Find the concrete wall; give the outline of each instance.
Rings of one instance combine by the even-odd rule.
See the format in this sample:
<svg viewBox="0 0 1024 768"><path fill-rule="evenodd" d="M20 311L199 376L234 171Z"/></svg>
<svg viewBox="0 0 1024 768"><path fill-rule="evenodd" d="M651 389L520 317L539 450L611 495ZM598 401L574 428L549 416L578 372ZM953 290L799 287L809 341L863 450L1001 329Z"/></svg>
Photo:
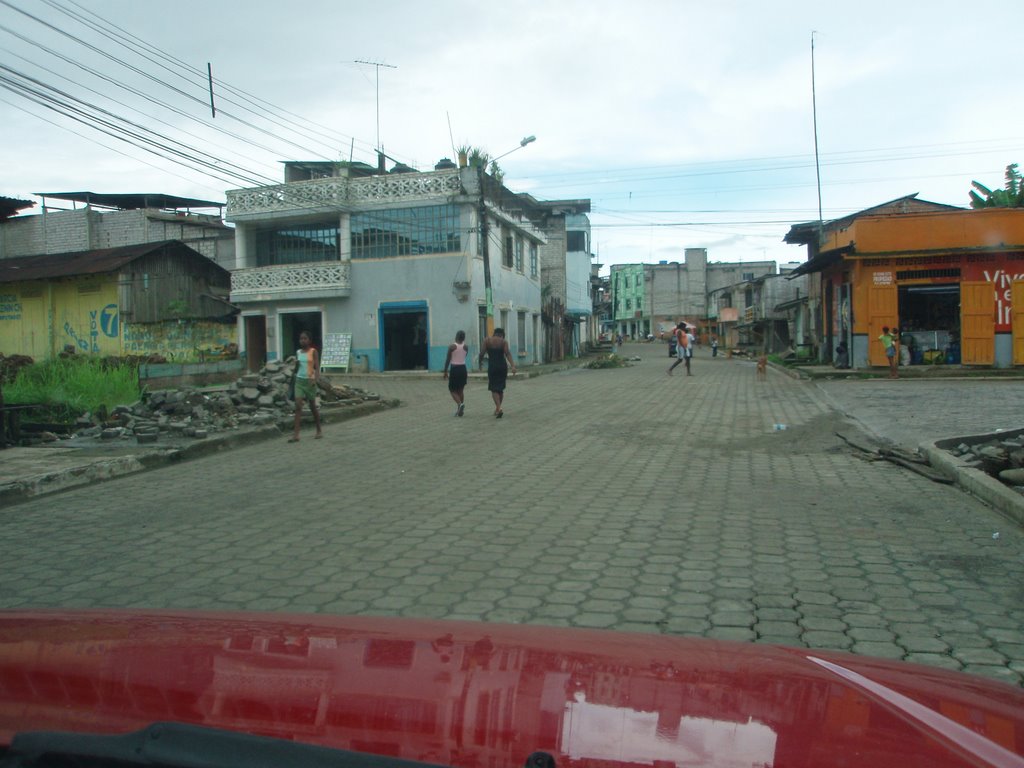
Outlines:
<svg viewBox="0 0 1024 768"><path fill-rule="evenodd" d="M76 252L176 239L180 240L225 268L231 268L234 263L233 230L225 227L217 216L176 214L149 209L102 211L92 208L82 208L75 210L53 211L15 218L0 224L0 258Z"/></svg>

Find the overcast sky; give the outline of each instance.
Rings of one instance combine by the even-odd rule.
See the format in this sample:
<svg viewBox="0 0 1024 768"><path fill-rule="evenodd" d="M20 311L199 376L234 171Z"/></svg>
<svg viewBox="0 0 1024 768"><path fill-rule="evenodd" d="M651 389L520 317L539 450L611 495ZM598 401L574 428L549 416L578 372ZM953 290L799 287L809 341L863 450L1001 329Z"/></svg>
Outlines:
<svg viewBox="0 0 1024 768"><path fill-rule="evenodd" d="M1024 3L904 2L735 2L556 0L517 2L377 0L373 3L318 0L290 3L244 0L162 3L139 0L0 0L0 195L30 199L38 192L156 192L224 201L225 190L279 182L282 160L347 159L375 162L378 73L380 142L388 154L426 171L461 143L479 146L495 156L516 148L527 134L538 140L500 160L508 187L545 199L590 198L594 248L604 264L681 259L685 247L707 247L710 260L803 261L805 250L781 242L792 223L818 219L812 99L812 31L824 218L832 218L911 193L936 202L966 206L972 179L999 188L1006 164L1024 160L1019 34L1024 22ZM102 107L104 120L149 138L208 166L184 167L48 109L54 97L85 113ZM219 115L210 117L206 64L212 66Z"/></svg>

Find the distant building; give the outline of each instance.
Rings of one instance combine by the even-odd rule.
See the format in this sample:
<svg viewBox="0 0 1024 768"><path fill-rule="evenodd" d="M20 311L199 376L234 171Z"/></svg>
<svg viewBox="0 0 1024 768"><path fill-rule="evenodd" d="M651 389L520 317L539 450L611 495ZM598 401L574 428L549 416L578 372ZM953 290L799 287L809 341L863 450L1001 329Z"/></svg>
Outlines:
<svg viewBox="0 0 1024 768"><path fill-rule="evenodd" d="M727 286L777 273L775 261L708 263L707 250L702 248L687 248L684 253L684 262L663 262L652 264L613 265L611 269L611 284L615 332L640 339L650 334L657 336L668 333L681 319L698 327L699 335L705 337L718 318L717 307L709 304L709 296Z"/></svg>

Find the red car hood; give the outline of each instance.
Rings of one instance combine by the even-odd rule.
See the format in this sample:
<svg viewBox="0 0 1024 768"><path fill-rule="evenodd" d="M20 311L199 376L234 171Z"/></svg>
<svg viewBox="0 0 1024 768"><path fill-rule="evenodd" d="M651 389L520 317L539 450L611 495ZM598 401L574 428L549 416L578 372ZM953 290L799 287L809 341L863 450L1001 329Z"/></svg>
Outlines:
<svg viewBox="0 0 1024 768"><path fill-rule="evenodd" d="M838 653L651 635L541 627L382 618L302 615L89 611L63 612L0 612L0 743L8 743L15 732L37 730L127 732L157 721L176 721L467 768L522 765L533 751L551 752L559 766L872 766L1024 766L1024 690L959 673Z"/></svg>

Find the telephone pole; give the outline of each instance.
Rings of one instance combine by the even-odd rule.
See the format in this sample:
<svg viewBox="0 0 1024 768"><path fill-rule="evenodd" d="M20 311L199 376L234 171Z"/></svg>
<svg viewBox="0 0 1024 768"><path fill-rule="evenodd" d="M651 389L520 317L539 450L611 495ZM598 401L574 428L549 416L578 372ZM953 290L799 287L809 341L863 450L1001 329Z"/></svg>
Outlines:
<svg viewBox="0 0 1024 768"><path fill-rule="evenodd" d="M364 60L355 60L354 63L374 66L376 73L376 149L381 151L380 130L379 101L379 72L381 67L397 69L397 66L384 63Z"/></svg>

